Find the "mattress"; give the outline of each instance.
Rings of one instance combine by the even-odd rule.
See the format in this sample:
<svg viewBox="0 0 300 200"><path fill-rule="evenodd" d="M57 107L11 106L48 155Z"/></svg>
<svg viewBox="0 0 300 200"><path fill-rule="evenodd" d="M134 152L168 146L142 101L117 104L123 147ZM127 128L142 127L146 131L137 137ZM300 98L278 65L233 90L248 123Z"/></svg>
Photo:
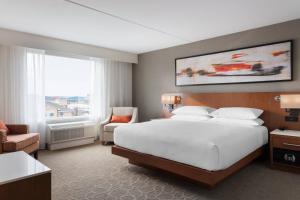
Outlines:
<svg viewBox="0 0 300 200"><path fill-rule="evenodd" d="M114 134L114 141L116 145L142 153L148 154L175 161L211 171L215 171L225 169L232 165L268 142L268 131L266 127L262 126L241 125L227 124L208 120L198 122L163 119L121 126L115 129Z"/></svg>

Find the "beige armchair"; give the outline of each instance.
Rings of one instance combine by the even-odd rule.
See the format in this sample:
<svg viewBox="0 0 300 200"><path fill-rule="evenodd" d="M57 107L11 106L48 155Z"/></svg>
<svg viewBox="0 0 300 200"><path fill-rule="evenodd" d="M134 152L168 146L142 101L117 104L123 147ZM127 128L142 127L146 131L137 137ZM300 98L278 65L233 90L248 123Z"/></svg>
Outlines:
<svg viewBox="0 0 300 200"><path fill-rule="evenodd" d="M114 107L110 109L108 116L105 120L101 122L100 127L100 142L101 140L102 144L106 144L109 142L113 142L113 133L115 128L122 125L126 124L130 124L138 122L138 108L134 107ZM132 116L130 121L127 123L111 123L111 119L113 115L116 116L126 116L130 115Z"/></svg>

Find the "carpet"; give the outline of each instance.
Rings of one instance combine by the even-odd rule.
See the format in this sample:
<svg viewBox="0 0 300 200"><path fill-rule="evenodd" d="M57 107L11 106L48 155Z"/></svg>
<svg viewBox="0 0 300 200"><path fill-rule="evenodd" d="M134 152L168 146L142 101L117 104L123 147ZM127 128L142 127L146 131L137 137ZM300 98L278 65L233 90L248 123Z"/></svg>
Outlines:
<svg viewBox="0 0 300 200"><path fill-rule="evenodd" d="M261 199L266 200L300 200L300 175L276 170L271 170L268 166L268 162L256 161L236 174L222 182L213 189L208 189L202 186L165 173L146 169L136 166L128 164L128 160L111 154L111 146L104 146L96 142L95 144L62 150L52 151L40 151L39 160L52 169L52 199L55 200L170 200L257 200Z"/></svg>

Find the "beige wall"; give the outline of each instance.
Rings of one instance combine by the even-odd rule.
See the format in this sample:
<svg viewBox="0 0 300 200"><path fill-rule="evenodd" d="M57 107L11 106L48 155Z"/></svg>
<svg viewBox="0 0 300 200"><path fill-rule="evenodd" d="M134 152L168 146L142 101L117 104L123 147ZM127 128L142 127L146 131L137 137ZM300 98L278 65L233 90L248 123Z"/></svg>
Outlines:
<svg viewBox="0 0 300 200"><path fill-rule="evenodd" d="M256 29L228 35L170 48L160 50L142 54L138 56L138 60L139 64L133 67L133 102L135 106L139 107L140 120L147 120L151 118L160 117L162 106L160 102L160 98L162 93L179 92L227 92L256 91L300 91L300 50L300 19L283 23ZM175 87L175 58L201 54L256 45L266 43L275 42L290 39L294 39L294 81L288 82L283 82L240 84L232 84L197 86Z"/></svg>
<svg viewBox="0 0 300 200"><path fill-rule="evenodd" d="M118 61L133 63L137 63L137 55L135 54L105 48L82 44L53 38L47 37L31 34L9 30L0 28L0 44L5 45L14 45L27 47L47 50L52 53L56 53L68 55L79 55L91 57L97 57L110 59Z"/></svg>

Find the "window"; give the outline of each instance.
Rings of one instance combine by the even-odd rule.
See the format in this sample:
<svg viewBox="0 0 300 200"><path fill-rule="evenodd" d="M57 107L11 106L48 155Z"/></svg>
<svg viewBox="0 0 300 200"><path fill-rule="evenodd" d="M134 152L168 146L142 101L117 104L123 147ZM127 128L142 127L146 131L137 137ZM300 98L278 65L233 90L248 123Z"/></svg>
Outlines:
<svg viewBox="0 0 300 200"><path fill-rule="evenodd" d="M46 117L48 118L72 117L79 116L88 116L90 113L90 101L92 73L92 61L87 60L63 57L58 56L46 55L45 58L45 90L46 112Z"/></svg>

